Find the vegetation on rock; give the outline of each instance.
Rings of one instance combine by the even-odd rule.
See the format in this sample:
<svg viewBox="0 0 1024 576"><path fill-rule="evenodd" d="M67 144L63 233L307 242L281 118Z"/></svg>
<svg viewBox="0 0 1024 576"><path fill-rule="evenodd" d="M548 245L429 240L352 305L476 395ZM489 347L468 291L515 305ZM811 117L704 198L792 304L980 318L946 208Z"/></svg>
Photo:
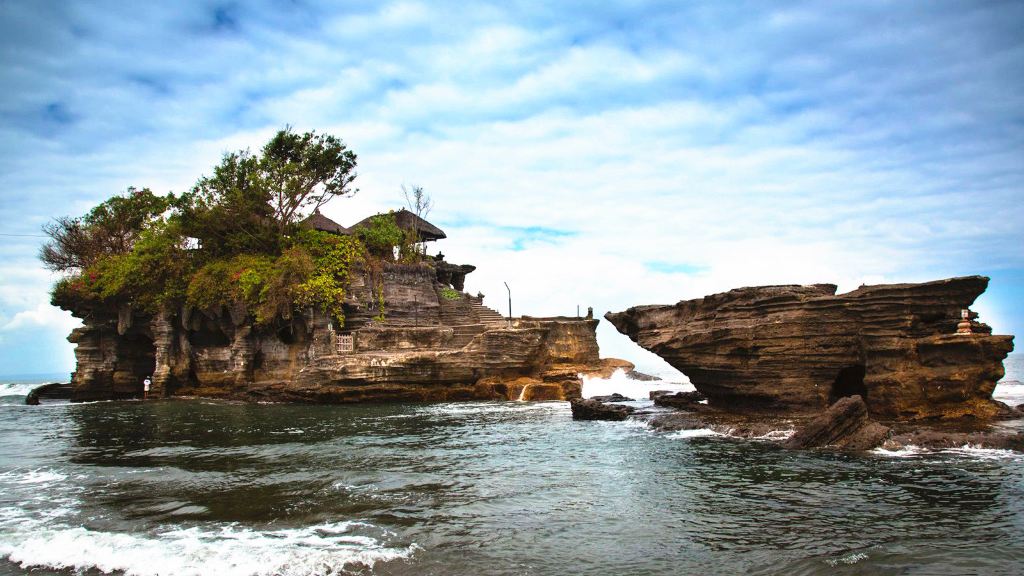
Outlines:
<svg viewBox="0 0 1024 576"><path fill-rule="evenodd" d="M354 194L356 155L336 137L309 132L299 135L288 128L280 131L256 154L246 150L226 154L210 176L203 176L191 190L179 196L158 196L148 189L129 188L126 194L112 197L80 218L62 217L43 227L50 239L41 250L40 258L49 269L66 274L53 288L52 303L73 310L96 305L125 304L150 312L186 305L209 310L242 305L257 324L271 324L300 308L317 307L344 322L343 302L350 276L360 267L379 271L382 261L393 260L396 251L403 255L418 254L391 214L378 215L351 237L300 227L303 212L314 211L332 198Z"/></svg>

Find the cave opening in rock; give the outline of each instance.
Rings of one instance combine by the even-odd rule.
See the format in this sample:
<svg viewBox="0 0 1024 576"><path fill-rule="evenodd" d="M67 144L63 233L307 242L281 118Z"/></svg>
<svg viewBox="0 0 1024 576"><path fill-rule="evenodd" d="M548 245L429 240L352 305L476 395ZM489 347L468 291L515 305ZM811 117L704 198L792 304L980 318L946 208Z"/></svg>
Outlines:
<svg viewBox="0 0 1024 576"><path fill-rule="evenodd" d="M120 389L116 396L140 397L143 395L143 389L144 381L147 377L152 378L156 368L156 351L153 339L143 334L131 334L123 337L118 345L118 371L122 375L118 378L121 383L116 385Z"/></svg>
<svg viewBox="0 0 1024 576"><path fill-rule="evenodd" d="M829 401L830 405L843 397L858 395L867 403L868 399L867 389L864 380L866 370L864 365L856 365L842 368L839 372L833 384L830 392Z"/></svg>

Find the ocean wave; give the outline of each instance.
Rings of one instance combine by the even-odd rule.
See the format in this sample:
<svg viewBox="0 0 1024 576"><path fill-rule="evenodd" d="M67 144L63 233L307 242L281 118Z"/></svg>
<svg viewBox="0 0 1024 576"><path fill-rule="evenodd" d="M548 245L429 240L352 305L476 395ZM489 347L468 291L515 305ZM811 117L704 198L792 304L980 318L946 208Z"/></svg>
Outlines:
<svg viewBox="0 0 1024 576"><path fill-rule="evenodd" d="M564 409L564 402L513 402L497 401L495 402L454 402L428 405L418 409L412 414L403 414L387 416L386 418L406 418L425 415L457 416L464 415L475 415L526 411L535 410L545 410L552 411Z"/></svg>
<svg viewBox="0 0 1024 576"><path fill-rule="evenodd" d="M981 447L967 444L963 446L954 448L931 449L914 445L906 445L895 449L880 447L870 451L876 455L894 458L911 458L929 456L953 456L985 460L1024 460L1024 454L1012 450Z"/></svg>
<svg viewBox="0 0 1024 576"><path fill-rule="evenodd" d="M1018 381L1012 380L999 382L994 390L992 396L994 400L1000 401L1012 406L1024 404L1024 384Z"/></svg>
<svg viewBox="0 0 1024 576"><path fill-rule="evenodd" d="M0 556L27 569L41 567L82 571L94 569L106 573L116 572L144 576L217 574L227 576L253 576L272 575L297 576L337 574L371 568L379 562L410 558L419 546L392 547L382 543L379 538L362 534L376 527L363 522L339 522L292 529L260 531L233 525L205 529L196 527L169 530L148 535L95 531L82 527L44 527L26 525L24 530L5 529L0 539Z"/></svg>
<svg viewBox="0 0 1024 576"><path fill-rule="evenodd" d="M608 378L603 378L583 376L582 397L587 398L618 393L632 398L647 399L651 391L660 390L667 390L672 392L689 391L695 391L693 384L672 382L662 380L642 381L628 378L625 371L619 368Z"/></svg>
<svg viewBox="0 0 1024 576"><path fill-rule="evenodd" d="M25 396L35 388L42 384L37 383L0 383L0 397L5 396Z"/></svg>
<svg viewBox="0 0 1024 576"><path fill-rule="evenodd" d="M16 484L33 484L59 482L67 479L67 475L62 473L47 469L18 470L16 469L0 474L0 481Z"/></svg>

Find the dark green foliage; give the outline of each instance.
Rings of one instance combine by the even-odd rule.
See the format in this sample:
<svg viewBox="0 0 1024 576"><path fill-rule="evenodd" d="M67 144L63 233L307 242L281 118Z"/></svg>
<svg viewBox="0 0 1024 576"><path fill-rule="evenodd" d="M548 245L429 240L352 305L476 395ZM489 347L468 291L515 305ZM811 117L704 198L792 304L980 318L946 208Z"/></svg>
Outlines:
<svg viewBox="0 0 1024 576"><path fill-rule="evenodd" d="M337 137L312 133L297 134L288 129L279 132L255 155L246 150L225 155L211 175L202 177L192 189L179 198L154 196L147 188L111 198L83 217L58 219L44 229L52 238L40 255L50 269L71 273L53 286L53 303L70 309L106 303L126 303L153 312L186 304L209 310L242 303L258 324L268 324L289 316L296 308L319 307L342 322L345 291L353 268L368 257L361 239L302 229L297 224L303 210L317 208L332 198L352 193L356 157ZM371 228L370 237L389 258L393 247L401 243L402 233L391 217ZM199 247L189 245L188 238L199 239Z"/></svg>
<svg viewBox="0 0 1024 576"><path fill-rule="evenodd" d="M283 247L283 238L293 232L303 209L315 210L334 197L354 194L356 190L350 187L355 177L356 155L336 137L309 132L299 135L288 128L279 132L264 146L259 155L246 151L226 154L211 176L203 177L190 192L183 195L177 206L186 234L200 239L205 250L212 255L220 256L242 252L279 253Z"/></svg>
<svg viewBox="0 0 1024 576"><path fill-rule="evenodd" d="M356 234L371 254L389 259L393 258L393 248L402 246L407 240L405 232L398 226L392 213L379 214L370 218L369 225L358 228Z"/></svg>
<svg viewBox="0 0 1024 576"><path fill-rule="evenodd" d="M440 290L440 296L448 300L458 300L462 298L462 293L452 288L448 287L445 287Z"/></svg>

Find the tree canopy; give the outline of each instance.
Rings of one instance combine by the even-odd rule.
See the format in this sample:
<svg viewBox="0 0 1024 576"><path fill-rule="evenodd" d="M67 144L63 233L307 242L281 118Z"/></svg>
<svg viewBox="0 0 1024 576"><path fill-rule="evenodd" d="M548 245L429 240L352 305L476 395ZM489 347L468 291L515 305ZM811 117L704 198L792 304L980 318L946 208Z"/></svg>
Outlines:
<svg viewBox="0 0 1024 576"><path fill-rule="evenodd" d="M80 218L60 217L43 227L50 239L39 254L47 268L66 274L54 288L53 303L71 308L84 302L124 302L152 311L185 303L206 309L236 302L244 303L259 324L286 317L290 308L316 305L342 320L342 305L350 271L361 259L391 257L383 244L396 240L385 234L370 235L374 250L371 255L359 236L345 237L299 227L300 218L334 198L353 194L357 156L334 136L309 132L298 134L288 127L274 135L257 154L244 150L225 154L219 164L184 194L160 196L147 189L129 188L126 194L113 196ZM384 221L375 230L391 230Z"/></svg>

